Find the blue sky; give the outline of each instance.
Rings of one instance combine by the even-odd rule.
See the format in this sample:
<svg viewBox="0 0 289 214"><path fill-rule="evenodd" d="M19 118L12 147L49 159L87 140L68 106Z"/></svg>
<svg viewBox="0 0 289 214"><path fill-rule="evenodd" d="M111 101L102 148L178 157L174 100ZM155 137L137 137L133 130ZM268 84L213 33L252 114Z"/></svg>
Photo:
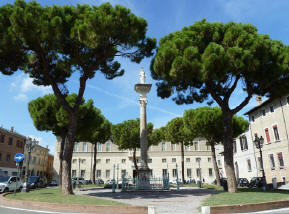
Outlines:
<svg viewBox="0 0 289 214"><path fill-rule="evenodd" d="M148 36L154 37L158 40L169 33L182 29L184 26L191 25L195 22L204 18L210 21L228 22L231 21L255 24L261 34L269 34L272 39L280 40L287 45L289 44L289 0L283 0L274 1L264 0L181 0L177 1L173 0L111 0L112 5L121 4L131 9L133 13L146 19L148 23ZM183 115L184 110L201 106L207 104L180 105L176 105L170 98L163 100L156 95L156 90L155 83L150 77L149 65L151 59L145 59L139 64L132 63L127 60L121 60L122 66L126 71L124 75L113 80L106 80L101 74L97 74L94 79L88 81L85 93L85 99L93 99L96 107L100 108L105 117L115 124L122 121L139 117L138 95L133 90L134 86L139 80L139 75L140 67L144 67L148 77L147 82L152 83L153 87L148 95L149 102L148 103L147 115L148 121L153 122L156 128L165 125L170 120L175 117ZM9 129L14 126L15 131L26 136L32 136L39 140L41 145L45 146L48 145L52 153L54 152L55 138L50 132L39 132L34 127L27 108L27 103L31 100L53 91L49 88L34 86L31 79L20 71L11 76L5 76L0 74L0 88L1 94L0 115L0 126ZM71 4L84 3L98 5L104 2L103 0L72 0L68 1L60 0L38 0L42 5L63 4ZM71 78L68 84L70 92L76 92L77 88L77 74ZM241 91L237 91L231 101L232 106L238 104L244 95ZM239 114L239 116L257 104L254 98ZM1 0L0 5L13 2L15 1Z"/></svg>

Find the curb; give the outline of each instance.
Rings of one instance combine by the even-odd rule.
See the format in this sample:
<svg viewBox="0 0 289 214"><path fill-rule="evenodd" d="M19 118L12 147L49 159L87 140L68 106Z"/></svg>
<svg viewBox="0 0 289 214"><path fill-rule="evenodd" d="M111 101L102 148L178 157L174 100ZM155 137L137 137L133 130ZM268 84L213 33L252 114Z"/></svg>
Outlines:
<svg viewBox="0 0 289 214"><path fill-rule="evenodd" d="M1 203L6 206L26 208L45 209L53 211L67 211L83 213L106 214L116 214L114 213L123 214L148 214L148 207L144 206L117 206L103 205L99 206L95 205L91 205L69 204L62 204L43 202L38 202L19 200L8 199L4 196L12 193L5 193L0 195L0 205ZM154 214L153 212L150 213Z"/></svg>
<svg viewBox="0 0 289 214"><path fill-rule="evenodd" d="M288 208L289 206L289 200L281 200L279 201L264 202L258 203L242 204L230 205L210 206L212 207L206 206L202 206L201 209L201 213L204 214L223 214L240 213L244 213L261 211L277 209L284 208Z"/></svg>

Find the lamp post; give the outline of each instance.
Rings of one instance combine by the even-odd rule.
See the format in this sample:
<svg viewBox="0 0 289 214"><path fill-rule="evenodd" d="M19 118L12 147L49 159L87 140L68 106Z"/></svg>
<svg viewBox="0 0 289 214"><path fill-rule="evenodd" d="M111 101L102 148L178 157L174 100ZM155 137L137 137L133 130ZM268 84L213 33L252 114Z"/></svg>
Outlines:
<svg viewBox="0 0 289 214"><path fill-rule="evenodd" d="M201 158L200 157L196 159L198 163L199 169L199 174L200 180L198 184L199 188L202 188L202 180L201 171L200 164Z"/></svg>
<svg viewBox="0 0 289 214"><path fill-rule="evenodd" d="M265 171L263 165L263 161L262 148L264 144L264 139L261 135L260 138L256 135L254 141L253 141L257 149L259 149L260 157L261 162L260 162L262 173L263 182L264 182L263 188L266 189L267 184L266 183Z"/></svg>
<svg viewBox="0 0 289 214"><path fill-rule="evenodd" d="M26 169L25 176L26 174L25 179L25 183L23 187L22 192L29 192L28 181L29 174L28 176L29 170L29 166L31 157L31 153L37 143L37 142L34 138L32 141L32 138L28 137L26 139L25 145L28 155L27 167Z"/></svg>

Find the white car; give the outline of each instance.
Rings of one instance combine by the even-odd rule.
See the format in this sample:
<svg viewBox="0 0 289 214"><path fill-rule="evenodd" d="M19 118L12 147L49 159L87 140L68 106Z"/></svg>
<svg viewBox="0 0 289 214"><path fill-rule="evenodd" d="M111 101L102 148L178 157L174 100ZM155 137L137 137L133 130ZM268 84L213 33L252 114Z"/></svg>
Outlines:
<svg viewBox="0 0 289 214"><path fill-rule="evenodd" d="M81 184L79 185L84 185L85 183L85 182L84 178L78 177L73 177L72 180L72 184L76 183L74 184L78 185Z"/></svg>
<svg viewBox="0 0 289 214"><path fill-rule="evenodd" d="M19 177L13 176L6 176L4 177L0 177L0 192L5 192L14 191L15 189L20 191L21 190L23 186L22 182L21 182Z"/></svg>

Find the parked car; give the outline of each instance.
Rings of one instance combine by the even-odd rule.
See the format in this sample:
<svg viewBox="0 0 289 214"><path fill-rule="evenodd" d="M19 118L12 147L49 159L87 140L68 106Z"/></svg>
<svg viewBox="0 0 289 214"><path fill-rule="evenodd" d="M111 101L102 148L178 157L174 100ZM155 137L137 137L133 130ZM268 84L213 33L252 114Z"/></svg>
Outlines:
<svg viewBox="0 0 289 214"><path fill-rule="evenodd" d="M72 184L75 185L80 185L78 184L83 185L85 184L85 182L84 178L78 177L73 177L72 180Z"/></svg>
<svg viewBox="0 0 289 214"><path fill-rule="evenodd" d="M177 184L177 179L173 179L168 182L171 184ZM182 185L182 179L180 177L178 181L180 185L181 183Z"/></svg>
<svg viewBox="0 0 289 214"><path fill-rule="evenodd" d="M52 180L48 186L58 186L57 182L55 181L57 180Z"/></svg>
<svg viewBox="0 0 289 214"><path fill-rule="evenodd" d="M47 186L47 179L44 177L34 176L30 176L29 175L28 180L27 186L32 189L39 188L43 188Z"/></svg>
<svg viewBox="0 0 289 214"><path fill-rule="evenodd" d="M196 184L196 183L195 179L190 178L185 182L188 184Z"/></svg>
<svg viewBox="0 0 289 214"><path fill-rule="evenodd" d="M96 184L104 184L104 181L103 180L99 178L99 179L96 180Z"/></svg>
<svg viewBox="0 0 289 214"><path fill-rule="evenodd" d="M247 178L239 178L238 181L238 186L241 187L248 187L249 186L249 182Z"/></svg>
<svg viewBox="0 0 289 214"><path fill-rule="evenodd" d="M250 182L249 185L250 188L261 188L265 183L264 179L261 177L253 177Z"/></svg>
<svg viewBox="0 0 289 214"><path fill-rule="evenodd" d="M15 189L20 191L21 190L23 186L22 182L21 182L19 177L13 176L3 176L5 177L0 177L0 192L5 192L14 191Z"/></svg>
<svg viewBox="0 0 289 214"><path fill-rule="evenodd" d="M105 188L112 188L113 183L116 184L116 181L113 179L109 179L107 180L106 181L104 187Z"/></svg>

